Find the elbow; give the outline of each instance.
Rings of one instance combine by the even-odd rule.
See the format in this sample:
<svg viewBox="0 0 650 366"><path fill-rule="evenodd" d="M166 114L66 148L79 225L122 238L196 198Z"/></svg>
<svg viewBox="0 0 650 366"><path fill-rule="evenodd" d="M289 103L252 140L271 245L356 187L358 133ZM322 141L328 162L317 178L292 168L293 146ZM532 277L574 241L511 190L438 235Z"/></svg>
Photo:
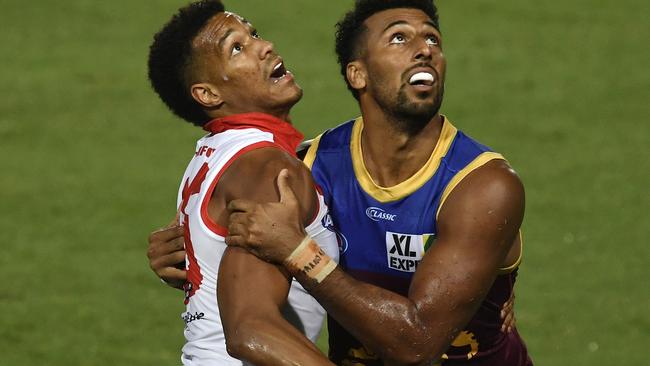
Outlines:
<svg viewBox="0 0 650 366"><path fill-rule="evenodd" d="M254 356L258 347L259 349L260 343L258 340L254 329L254 325L249 322L245 322L234 329L234 330L225 332L226 348L229 355L240 360L247 360Z"/></svg>

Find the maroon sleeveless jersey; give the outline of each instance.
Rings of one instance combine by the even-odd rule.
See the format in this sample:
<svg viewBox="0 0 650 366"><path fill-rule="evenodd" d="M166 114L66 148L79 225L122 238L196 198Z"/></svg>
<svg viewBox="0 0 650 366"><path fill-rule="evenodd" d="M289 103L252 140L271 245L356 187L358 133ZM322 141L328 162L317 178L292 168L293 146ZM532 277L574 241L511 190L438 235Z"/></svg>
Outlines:
<svg viewBox="0 0 650 366"><path fill-rule="evenodd" d="M330 210L333 226L338 235L341 267L355 278L390 290L406 296L413 276L420 261L428 249L434 247L437 231L437 214L452 190L472 171L493 160L504 160L502 156L459 131L445 117L439 139L428 162L414 176L394 187L377 187L365 168L361 150L361 135L363 120L359 118L327 131L314 140L304 160L311 169L313 177L322 190ZM454 341L442 361L447 365L472 365L517 366L530 364L524 344L516 331L509 334L501 332L500 310L513 292L518 262L512 266L502 269L484 301L475 315ZM330 358L339 365L383 365L380 361L331 318L329 320Z"/></svg>

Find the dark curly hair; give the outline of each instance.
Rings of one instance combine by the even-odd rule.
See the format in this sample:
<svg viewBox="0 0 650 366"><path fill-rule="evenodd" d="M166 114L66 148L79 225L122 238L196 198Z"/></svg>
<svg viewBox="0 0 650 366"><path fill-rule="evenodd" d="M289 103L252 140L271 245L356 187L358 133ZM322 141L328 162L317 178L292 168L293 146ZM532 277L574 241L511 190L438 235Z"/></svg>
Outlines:
<svg viewBox="0 0 650 366"><path fill-rule="evenodd" d="M365 20L377 13L386 10L398 8L410 8L419 9L429 16L439 31L439 23L437 9L432 0L356 0L354 9L345 14L343 18L336 25L336 41L335 50L337 55L341 73L349 89L357 100L359 100L359 94L350 84L347 79L347 74L346 70L349 63L361 57L362 52L361 45L361 41L367 29L364 24Z"/></svg>
<svg viewBox="0 0 650 366"><path fill-rule="evenodd" d="M155 36L150 48L148 63L148 77L153 88L162 100L173 113L187 121L199 126L205 125L210 119L203 109L192 97L187 87L185 77L186 68L191 64L192 50L192 41L210 18L219 13L225 11L224 6L219 0L202 0L188 5L180 9L163 27Z"/></svg>

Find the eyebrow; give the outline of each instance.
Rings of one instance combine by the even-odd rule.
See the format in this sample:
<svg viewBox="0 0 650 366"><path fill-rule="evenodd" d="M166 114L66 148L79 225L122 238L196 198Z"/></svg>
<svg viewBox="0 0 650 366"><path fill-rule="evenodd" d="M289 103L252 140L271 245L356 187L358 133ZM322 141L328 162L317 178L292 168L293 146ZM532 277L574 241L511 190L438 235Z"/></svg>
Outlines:
<svg viewBox="0 0 650 366"><path fill-rule="evenodd" d="M226 40L234 31L234 29L230 28L225 33L219 40L217 45L220 50L223 48L223 45Z"/></svg>
<svg viewBox="0 0 650 366"><path fill-rule="evenodd" d="M399 25L401 25L410 24L406 21L402 20L398 20L391 23L387 26L386 26L382 32L382 33L385 32L392 27ZM434 23L430 20L428 20L424 23L432 27L437 30L437 28Z"/></svg>

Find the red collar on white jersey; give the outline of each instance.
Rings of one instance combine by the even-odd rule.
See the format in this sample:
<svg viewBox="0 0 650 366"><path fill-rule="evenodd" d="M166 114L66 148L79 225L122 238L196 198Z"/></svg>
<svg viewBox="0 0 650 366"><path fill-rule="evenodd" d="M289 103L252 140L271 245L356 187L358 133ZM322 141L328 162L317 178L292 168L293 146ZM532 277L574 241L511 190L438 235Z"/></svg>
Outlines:
<svg viewBox="0 0 650 366"><path fill-rule="evenodd" d="M263 113L254 112L250 113L237 114L215 119L209 122L203 127L207 132L218 133L233 129L255 128L273 134L275 143L284 150L294 156L296 156L296 148L303 140L304 136L289 123L276 117Z"/></svg>

